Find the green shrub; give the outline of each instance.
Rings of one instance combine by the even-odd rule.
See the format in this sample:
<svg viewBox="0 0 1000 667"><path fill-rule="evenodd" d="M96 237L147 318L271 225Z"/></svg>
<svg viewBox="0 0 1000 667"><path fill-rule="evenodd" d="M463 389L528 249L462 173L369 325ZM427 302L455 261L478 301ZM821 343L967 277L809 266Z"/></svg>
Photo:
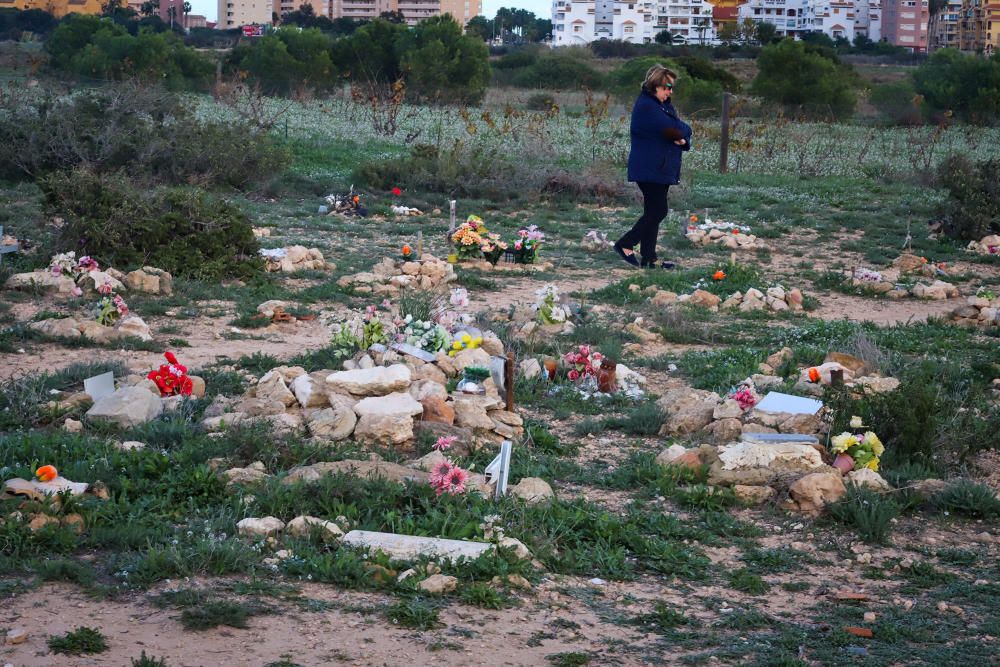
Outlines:
<svg viewBox="0 0 1000 667"><path fill-rule="evenodd" d="M921 94L932 111L941 112L951 111L959 118L973 123L986 125L1000 123L1000 56L995 55L991 58L984 58L978 55L964 54L954 49L941 49L933 53L917 70L913 76L916 91Z"/></svg>
<svg viewBox="0 0 1000 667"><path fill-rule="evenodd" d="M1000 178L996 177L1000 169L1000 158L975 163L961 154L948 157L939 165L937 175L938 184L947 190L949 195L939 211L944 222L943 230L951 237L966 240L978 240L990 234L1000 233Z"/></svg>
<svg viewBox="0 0 1000 667"><path fill-rule="evenodd" d="M177 276L208 280L230 277L251 277L263 268L249 217L234 205L210 197L202 191L190 188L164 188L140 193L124 176L103 176L80 170L49 175L39 183L45 195L47 209L67 220L58 240L59 248L97 257L104 264L124 268L152 264Z"/></svg>
<svg viewBox="0 0 1000 667"><path fill-rule="evenodd" d="M856 101L852 87L851 72L821 53L801 42L787 38L778 43L766 46L762 49L757 61L759 72L752 84L752 92L770 102L781 105L791 110L811 116L843 116L853 113Z"/></svg>
<svg viewBox="0 0 1000 667"><path fill-rule="evenodd" d="M338 84L337 71L330 57L331 39L317 29L300 30L283 30L269 34L258 40L245 40L230 52L226 60L228 67L248 75L249 81L260 86L261 90L269 94L281 94L286 95L299 88L307 87L318 90L328 90Z"/></svg>
<svg viewBox="0 0 1000 667"><path fill-rule="evenodd" d="M48 641L48 646L51 652L72 655L91 654L105 652L109 647L103 634L97 629L86 627L80 627L60 637L53 636Z"/></svg>
<svg viewBox="0 0 1000 667"><path fill-rule="evenodd" d="M871 103L879 112L884 122L894 125L920 125L923 121L920 102L913 84L907 80L875 86L872 90L869 98Z"/></svg>
<svg viewBox="0 0 1000 667"><path fill-rule="evenodd" d="M863 487L851 486L844 498L828 506L831 518L835 521L850 527L866 542L874 544L885 544L888 540L892 521L899 513L899 508L894 500Z"/></svg>
<svg viewBox="0 0 1000 667"><path fill-rule="evenodd" d="M939 510L979 519L989 519L1000 516L1000 502L994 490L987 485L966 480L961 480L950 485L935 495L931 500L933 506Z"/></svg>
<svg viewBox="0 0 1000 667"><path fill-rule="evenodd" d="M407 74L407 87L418 99L449 103L476 104L481 100L490 80L487 46L481 40L463 34L462 27L450 14L423 19L413 28L402 35L397 43L401 67Z"/></svg>
<svg viewBox="0 0 1000 667"><path fill-rule="evenodd" d="M513 77L514 85L527 88L540 88L560 90L577 90L584 87L594 89L601 87L603 75L590 64L591 54L584 49L559 49L545 52L539 56L534 64L519 71Z"/></svg>

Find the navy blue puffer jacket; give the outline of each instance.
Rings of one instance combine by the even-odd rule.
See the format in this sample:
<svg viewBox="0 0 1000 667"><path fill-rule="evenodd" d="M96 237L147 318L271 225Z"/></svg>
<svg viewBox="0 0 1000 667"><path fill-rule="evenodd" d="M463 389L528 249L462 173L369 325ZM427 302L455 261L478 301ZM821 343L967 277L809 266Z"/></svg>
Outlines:
<svg viewBox="0 0 1000 667"><path fill-rule="evenodd" d="M638 97L633 107L631 118L631 148L628 161L628 180L632 182L648 182L672 185L680 182L682 152L690 149L692 130L687 124L680 120L675 109L669 101L661 104L654 95L643 90ZM684 146L677 146L668 135L679 136L687 140Z"/></svg>

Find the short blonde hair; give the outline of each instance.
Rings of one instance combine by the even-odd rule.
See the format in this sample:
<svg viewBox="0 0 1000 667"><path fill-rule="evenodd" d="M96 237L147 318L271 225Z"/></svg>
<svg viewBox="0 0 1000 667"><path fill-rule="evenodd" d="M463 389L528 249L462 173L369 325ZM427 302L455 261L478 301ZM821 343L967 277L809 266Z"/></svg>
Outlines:
<svg viewBox="0 0 1000 667"><path fill-rule="evenodd" d="M655 93L656 87L677 81L677 74L673 71L660 64L656 64L648 69L643 82L642 89L650 93Z"/></svg>

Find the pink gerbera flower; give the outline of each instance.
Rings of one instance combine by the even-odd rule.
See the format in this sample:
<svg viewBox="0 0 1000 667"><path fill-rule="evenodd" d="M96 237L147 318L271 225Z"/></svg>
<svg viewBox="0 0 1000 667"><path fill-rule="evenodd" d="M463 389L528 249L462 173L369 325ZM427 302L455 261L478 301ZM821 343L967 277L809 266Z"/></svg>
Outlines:
<svg viewBox="0 0 1000 667"><path fill-rule="evenodd" d="M446 460L438 463L433 466L430 475L430 483L437 488L440 488L444 480L449 474L453 467L452 463Z"/></svg>
<svg viewBox="0 0 1000 667"><path fill-rule="evenodd" d="M468 472L459 467L454 466L442 480L440 485L437 489L437 494L447 493L451 495L456 495L464 492L469 475Z"/></svg>
<svg viewBox="0 0 1000 667"><path fill-rule="evenodd" d="M443 451L448 449L458 440L457 436L444 436L437 439L437 440L432 447L439 451Z"/></svg>

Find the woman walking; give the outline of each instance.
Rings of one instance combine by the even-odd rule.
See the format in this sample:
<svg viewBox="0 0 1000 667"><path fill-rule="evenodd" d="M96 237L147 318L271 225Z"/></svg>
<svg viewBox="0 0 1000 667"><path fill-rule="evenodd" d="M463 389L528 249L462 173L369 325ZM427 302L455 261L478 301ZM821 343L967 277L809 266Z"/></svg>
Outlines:
<svg viewBox="0 0 1000 667"><path fill-rule="evenodd" d="M654 65L647 72L639 95L633 107L631 118L631 148L628 161L628 180L637 184L643 196L643 213L633 227L614 244L615 251L626 262L634 266L648 268L673 268L673 262L657 263L656 245L660 224L668 212L667 194L670 185L679 183L682 157L682 152L690 149L691 128L680 120L670 100L678 75L661 65ZM641 261L637 260L634 249L638 244Z"/></svg>

